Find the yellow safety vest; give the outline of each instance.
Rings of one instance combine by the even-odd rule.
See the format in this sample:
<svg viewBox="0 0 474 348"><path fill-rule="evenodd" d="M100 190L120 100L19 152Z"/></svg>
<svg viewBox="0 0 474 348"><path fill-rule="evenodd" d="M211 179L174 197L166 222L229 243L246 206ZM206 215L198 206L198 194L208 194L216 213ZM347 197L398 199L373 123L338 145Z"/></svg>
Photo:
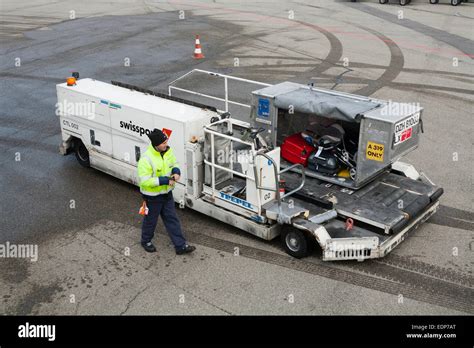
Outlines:
<svg viewBox="0 0 474 348"><path fill-rule="evenodd" d="M150 145L147 149L145 153L141 156L137 167L140 192L146 195L153 196L167 193L173 189L173 187L169 185L160 185L159 178L162 177L170 177L174 168L179 169L177 161L171 148L169 146L163 156Z"/></svg>

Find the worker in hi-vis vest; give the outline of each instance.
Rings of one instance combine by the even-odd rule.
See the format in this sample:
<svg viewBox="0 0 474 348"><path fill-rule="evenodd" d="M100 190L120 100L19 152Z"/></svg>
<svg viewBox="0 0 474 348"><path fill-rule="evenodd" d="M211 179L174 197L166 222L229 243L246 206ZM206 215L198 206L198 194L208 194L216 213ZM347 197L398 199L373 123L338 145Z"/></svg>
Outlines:
<svg viewBox="0 0 474 348"><path fill-rule="evenodd" d="M140 158L138 165L138 176L140 191L146 203L142 228L141 243L144 249L148 252L155 252L156 249L151 240L152 240L159 216L161 215L166 229L175 247L176 253L179 255L189 253L197 249L193 246L188 245L182 232L181 226L175 210L175 206L172 191L176 182L180 180L180 170L172 149L168 145L168 136L160 130L155 129L147 136L151 139L151 144L146 151Z"/></svg>

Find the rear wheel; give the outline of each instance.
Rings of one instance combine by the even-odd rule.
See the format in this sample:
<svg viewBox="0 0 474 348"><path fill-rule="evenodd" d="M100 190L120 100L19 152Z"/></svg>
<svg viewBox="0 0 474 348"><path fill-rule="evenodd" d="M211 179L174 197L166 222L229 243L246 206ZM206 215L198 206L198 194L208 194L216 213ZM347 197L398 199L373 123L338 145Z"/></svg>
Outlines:
<svg viewBox="0 0 474 348"><path fill-rule="evenodd" d="M293 228L289 226L284 226L281 236L282 243L285 250L288 254L296 258L302 258L308 255L311 249L310 247L311 245L309 238L307 238L303 232L297 229Z"/></svg>
<svg viewBox="0 0 474 348"><path fill-rule="evenodd" d="M379 0L379 3L381 4L385 4L389 1L387 0Z"/></svg>
<svg viewBox="0 0 474 348"><path fill-rule="evenodd" d="M74 147L75 153L76 158L81 165L85 167L90 167L90 162L89 153L87 149L83 143L80 139L75 139L74 143Z"/></svg>
<svg viewBox="0 0 474 348"><path fill-rule="evenodd" d="M409 0L400 0L399 3L401 6L404 6L408 4L409 2Z"/></svg>
<svg viewBox="0 0 474 348"><path fill-rule="evenodd" d="M454 6L458 6L460 4L461 0L451 0L451 5Z"/></svg>
<svg viewBox="0 0 474 348"><path fill-rule="evenodd" d="M430 4L437 4L439 1L440 0L430 0Z"/></svg>

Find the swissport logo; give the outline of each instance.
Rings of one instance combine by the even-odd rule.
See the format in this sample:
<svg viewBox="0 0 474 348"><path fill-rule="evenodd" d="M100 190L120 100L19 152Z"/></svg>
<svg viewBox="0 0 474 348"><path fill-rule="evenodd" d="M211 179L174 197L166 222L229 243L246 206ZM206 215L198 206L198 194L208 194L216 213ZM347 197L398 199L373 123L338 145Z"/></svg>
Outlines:
<svg viewBox="0 0 474 348"><path fill-rule="evenodd" d="M124 128L124 129L139 133L140 136L144 136L142 135L145 134L147 135L151 133L151 130L134 124L130 120L128 123L123 121L120 121L120 128Z"/></svg>

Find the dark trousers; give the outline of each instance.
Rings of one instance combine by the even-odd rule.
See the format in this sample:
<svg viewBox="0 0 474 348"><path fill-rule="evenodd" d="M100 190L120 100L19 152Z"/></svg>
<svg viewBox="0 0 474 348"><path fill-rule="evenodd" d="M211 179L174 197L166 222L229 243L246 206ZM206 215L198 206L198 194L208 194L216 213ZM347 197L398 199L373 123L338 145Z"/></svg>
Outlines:
<svg viewBox="0 0 474 348"><path fill-rule="evenodd" d="M147 215L144 216L141 239L142 244L150 242L154 236L155 229L158 221L158 217L161 215L163 221L168 234L170 237L176 249L180 249L184 247L186 243L186 241L183 235L180 223L175 210L175 204L171 190L168 194L163 194L156 196L152 196L142 195L146 203L149 210Z"/></svg>

